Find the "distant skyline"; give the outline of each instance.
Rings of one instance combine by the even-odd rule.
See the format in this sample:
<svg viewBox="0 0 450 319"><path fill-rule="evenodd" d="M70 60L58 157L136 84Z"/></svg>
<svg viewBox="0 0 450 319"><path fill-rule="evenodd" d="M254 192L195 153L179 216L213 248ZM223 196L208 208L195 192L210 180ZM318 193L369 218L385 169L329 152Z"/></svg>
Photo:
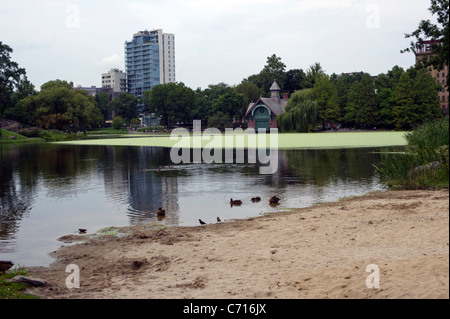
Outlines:
<svg viewBox="0 0 450 319"><path fill-rule="evenodd" d="M83 0L22 0L18 1L2 1L0 15L0 40L13 49L12 59L26 70L28 78L38 88L45 82L57 79L73 81L76 86L101 86L101 75L114 67L124 71L124 43L131 40L134 33L145 30L161 29L167 33L174 33L176 40L176 55L177 81L193 89L223 82L232 85L238 84L245 78L262 70L269 55L276 54L285 64L287 69L306 69L318 61L327 74L363 71L375 75L385 72L397 65L406 69L414 64L415 59L412 53L399 53L411 43L404 35L415 30L422 19L435 20L428 11L430 0L358 0L275 1L271 0L182 0L154 1L134 0L130 1L106 0L91 1Z"/></svg>

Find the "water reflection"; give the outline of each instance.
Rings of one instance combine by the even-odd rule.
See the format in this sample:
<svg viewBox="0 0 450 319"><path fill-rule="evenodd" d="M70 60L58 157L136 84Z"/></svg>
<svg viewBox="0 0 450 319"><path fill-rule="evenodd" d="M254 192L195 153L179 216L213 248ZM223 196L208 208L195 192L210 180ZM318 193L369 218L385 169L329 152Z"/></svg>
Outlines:
<svg viewBox="0 0 450 319"><path fill-rule="evenodd" d="M213 164L197 163L177 165L172 170L157 172L160 166L173 165L170 160L170 149L153 147L95 146L54 145L50 144L20 145L0 145L0 259L10 259L27 266L48 264L52 260L46 255L60 245L56 238L74 232L79 228L87 228L90 233L104 227L132 225L155 221L168 225L197 225L199 217L208 222L214 222L218 216L223 220L234 218L243 218L281 209L308 206L316 202L335 200L344 196L359 195L382 187L372 165L379 162L379 155L370 149L297 150L279 151L277 173L270 175L259 175L259 165L246 162L241 164ZM276 207L268 206L268 197L275 195L281 198L281 204ZM238 207L229 207L230 198L243 200L243 204ZM159 220L155 212L160 206L166 210L166 217ZM250 199L256 196L262 197L260 202L252 203Z"/></svg>

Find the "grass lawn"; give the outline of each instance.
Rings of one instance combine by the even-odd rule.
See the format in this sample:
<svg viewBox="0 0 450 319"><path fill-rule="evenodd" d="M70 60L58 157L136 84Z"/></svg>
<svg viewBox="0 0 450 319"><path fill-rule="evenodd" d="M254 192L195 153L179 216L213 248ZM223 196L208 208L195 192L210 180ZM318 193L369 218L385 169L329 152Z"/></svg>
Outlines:
<svg viewBox="0 0 450 319"><path fill-rule="evenodd" d="M370 132L346 132L314 133L292 133L256 135L252 137L237 134L233 141L232 147L236 147L236 140L239 147L243 146L246 148L250 146L255 147L259 142L264 146L273 143L277 143L279 149L326 148L340 148L373 147L404 146L408 143L404 137L405 132L385 131L372 131ZM78 145L104 145L127 146L144 146L171 147L175 145L179 147L193 147L194 143L194 139L191 134L189 137L183 137L182 143L180 137L171 140L170 136L134 137L122 138L81 140L58 142L59 143ZM225 144L226 135L215 136L211 139L203 134L202 147L210 143L210 147L217 147ZM262 137L266 138L261 140ZM213 142L218 144L212 144Z"/></svg>
<svg viewBox="0 0 450 319"><path fill-rule="evenodd" d="M1 133L1 134L0 140L8 140L13 139L10 137L13 137L15 139L26 139L26 137L22 135L9 131L4 129L0 129Z"/></svg>
<svg viewBox="0 0 450 319"><path fill-rule="evenodd" d="M1 133L0 142L0 144L10 143L27 142L37 142L42 141L41 139L33 138L29 138L22 135L4 129L0 129Z"/></svg>

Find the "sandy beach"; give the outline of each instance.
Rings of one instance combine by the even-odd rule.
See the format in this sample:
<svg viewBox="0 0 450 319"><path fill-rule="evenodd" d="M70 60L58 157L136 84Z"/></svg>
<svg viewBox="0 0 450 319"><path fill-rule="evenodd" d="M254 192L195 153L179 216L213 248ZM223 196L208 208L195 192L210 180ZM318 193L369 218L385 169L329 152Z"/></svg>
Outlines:
<svg viewBox="0 0 450 319"><path fill-rule="evenodd" d="M52 254L58 260L50 267L34 267L29 275L47 280L47 286L28 290L42 298L156 298L190 298L194 299L213 298L313 299L340 298L358 299L365 298L411 299L420 298L449 298L449 190L435 191L391 191L370 193L362 197L349 198L330 203L242 220L230 221L193 227L160 227L153 224L121 228L122 236L104 236L92 238L85 236L71 235L61 239L68 241L83 239L82 243L64 246ZM80 268L80 288L66 288L66 267L71 263ZM368 265L375 265L379 271L379 288L366 286L367 277L373 284L376 270L365 271Z"/></svg>

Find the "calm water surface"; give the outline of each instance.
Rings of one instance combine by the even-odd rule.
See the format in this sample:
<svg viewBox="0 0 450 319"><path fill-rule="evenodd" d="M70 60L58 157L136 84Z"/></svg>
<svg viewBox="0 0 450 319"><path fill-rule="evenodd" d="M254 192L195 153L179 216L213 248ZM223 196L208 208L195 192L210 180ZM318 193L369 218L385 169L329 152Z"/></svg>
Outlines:
<svg viewBox="0 0 450 319"><path fill-rule="evenodd" d="M45 144L25 145L0 145L0 260L13 260L16 265L27 266L48 265L54 260L47 255L62 245L57 239L64 235L78 233L78 228L86 228L90 234L104 227L134 225L156 221L165 225L197 226L199 217L209 223L215 223L218 216L223 220L258 216L262 214L297 207L306 207L318 202L333 201L346 196L359 195L384 188L374 170L373 165L379 162L379 149L366 149L299 150L279 151L278 170L274 175L260 175L258 164L203 164L199 163L177 165L174 170L159 173L155 170L161 165L173 165L170 160L170 149L153 147L83 146ZM268 198L274 194L281 198L281 204L275 208L268 205ZM159 206L166 210L166 217L158 220L156 212ZM230 198L243 200L243 204L239 207L230 205ZM258 203L251 203L251 197L259 196L263 199ZM141 172L142 167L150 171Z"/></svg>

